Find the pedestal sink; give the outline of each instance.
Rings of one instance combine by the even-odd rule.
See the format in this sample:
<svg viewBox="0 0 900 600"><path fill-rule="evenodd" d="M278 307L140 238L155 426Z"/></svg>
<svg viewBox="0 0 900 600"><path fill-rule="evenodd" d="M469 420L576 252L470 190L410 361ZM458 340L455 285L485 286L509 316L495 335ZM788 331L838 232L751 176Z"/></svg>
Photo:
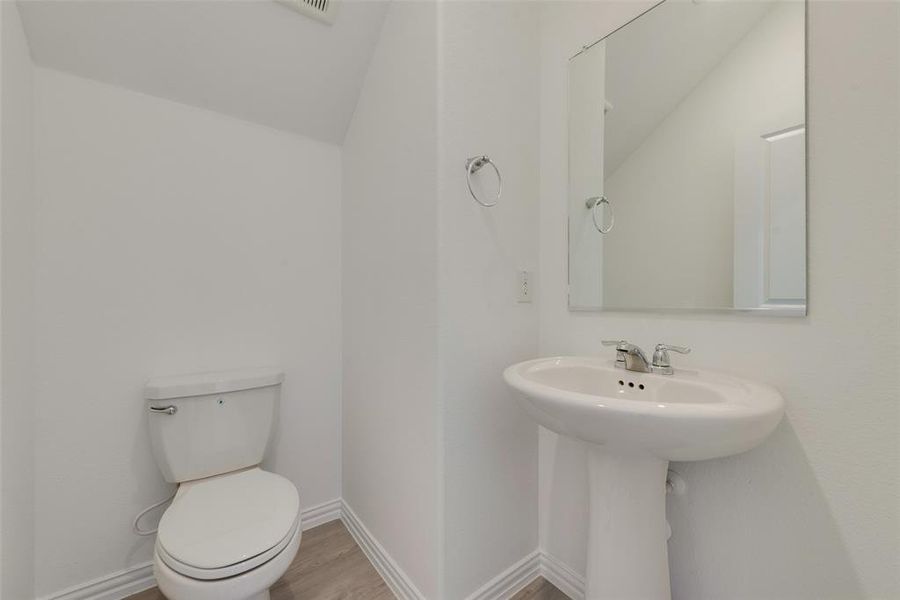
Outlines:
<svg viewBox="0 0 900 600"><path fill-rule="evenodd" d="M670 596L665 509L666 478L669 461L695 461L727 456L746 451L760 444L777 426L785 409L782 396L772 387L712 372L678 370L672 375L637 373L614 367L616 362L590 357L552 357L523 362L505 369L504 380L519 393L529 414L540 424L556 432L588 443L590 512L586 582L586 600L668 600Z"/></svg>

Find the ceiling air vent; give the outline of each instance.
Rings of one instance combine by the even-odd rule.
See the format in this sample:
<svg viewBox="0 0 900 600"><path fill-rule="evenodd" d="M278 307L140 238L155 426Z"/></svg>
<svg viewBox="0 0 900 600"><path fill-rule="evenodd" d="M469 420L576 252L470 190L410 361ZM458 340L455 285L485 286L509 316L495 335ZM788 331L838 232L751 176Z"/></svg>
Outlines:
<svg viewBox="0 0 900 600"><path fill-rule="evenodd" d="M338 0L275 0L279 3L316 20L329 24L333 24L337 13Z"/></svg>

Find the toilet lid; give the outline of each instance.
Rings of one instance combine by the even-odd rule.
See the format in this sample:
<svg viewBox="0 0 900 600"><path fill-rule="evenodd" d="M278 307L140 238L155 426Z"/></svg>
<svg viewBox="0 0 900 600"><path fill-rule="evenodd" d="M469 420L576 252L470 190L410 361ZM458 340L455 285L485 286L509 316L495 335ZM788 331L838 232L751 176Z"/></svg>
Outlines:
<svg viewBox="0 0 900 600"><path fill-rule="evenodd" d="M298 525L299 499L296 487L284 477L254 468L245 471L183 484L171 506L166 510L159 524L157 542L167 559L191 570L217 570L244 562L264 554L280 545L293 534Z"/></svg>

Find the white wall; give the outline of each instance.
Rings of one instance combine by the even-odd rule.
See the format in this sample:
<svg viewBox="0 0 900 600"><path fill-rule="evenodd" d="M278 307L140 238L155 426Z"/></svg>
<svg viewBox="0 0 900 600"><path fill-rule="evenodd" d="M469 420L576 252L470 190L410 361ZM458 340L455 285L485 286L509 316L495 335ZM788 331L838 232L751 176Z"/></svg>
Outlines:
<svg viewBox="0 0 900 600"><path fill-rule="evenodd" d="M604 238L603 266L605 304L614 307L733 307L735 149L743 140L803 124L804 98L804 4L788 1L774 7L612 173L607 173L606 191L616 210L616 228ZM648 250L635 254L635 247Z"/></svg>
<svg viewBox="0 0 900 600"><path fill-rule="evenodd" d="M461 600L537 547L537 428L504 384L500 373L509 364L534 357L537 352L537 310L534 304L516 303L518 269L534 271L537 263L539 92L539 12L537 4L526 2L444 2L440 4L439 204L440 376L444 463L444 571L442 599ZM466 157L486 154L496 161L504 180L503 196L494 208L482 208L467 194L464 165ZM485 196L495 192L494 174L488 166L475 176Z"/></svg>
<svg viewBox="0 0 900 600"><path fill-rule="evenodd" d="M500 374L504 366L534 355L538 349L535 305L516 303L517 269L535 270L537 259L538 100L539 16L536 5L525 3L459 2L430 3L393 2L344 146L344 390L344 499L427 598L462 599L535 549L537 542L537 430L503 384ZM481 153L492 155L502 170L506 184L502 203L493 209L480 208L467 194L464 178L464 158ZM489 168L476 178L490 177Z"/></svg>
<svg viewBox="0 0 900 600"><path fill-rule="evenodd" d="M392 1L343 148L343 498L426 598L438 598L438 566L441 475L438 434L437 373L437 103L436 6L432 3Z"/></svg>
<svg viewBox="0 0 900 600"><path fill-rule="evenodd" d="M340 496L340 156L338 148L178 104L40 68L36 81L37 317L36 593L40 596L150 560L153 538L138 538L130 531L131 519L142 508L170 493L151 456L141 386L148 376L256 365L281 365L286 371L277 439L265 464L298 484L304 508Z"/></svg>
<svg viewBox="0 0 900 600"><path fill-rule="evenodd" d="M0 257L0 275L2 279L0 286L0 357L2 361L0 368L0 595L5 600L25 600L33 597L34 452L33 448L34 354L33 338L34 318L34 249L32 116L33 112L33 69L16 4L12 2L0 2L0 75L0 220Z"/></svg>
<svg viewBox="0 0 900 600"><path fill-rule="evenodd" d="M809 236L810 314L804 319L568 313L565 294L566 232L566 60L581 44L604 35L645 9L649 3L546 3L543 15L541 159L541 353L603 353L599 339L625 337L645 347L661 341L691 345L695 352L679 361L684 366L715 368L775 384L787 398L787 417L769 441L754 451L728 459L673 466L687 478L688 494L668 502L673 535L669 548L675 599L721 599L890 598L900 594L900 517L897 426L900 409L898 289L898 91L898 6L893 2L810 2L809 7ZM583 573L586 500L583 447L542 430L541 437L541 531L543 547Z"/></svg>

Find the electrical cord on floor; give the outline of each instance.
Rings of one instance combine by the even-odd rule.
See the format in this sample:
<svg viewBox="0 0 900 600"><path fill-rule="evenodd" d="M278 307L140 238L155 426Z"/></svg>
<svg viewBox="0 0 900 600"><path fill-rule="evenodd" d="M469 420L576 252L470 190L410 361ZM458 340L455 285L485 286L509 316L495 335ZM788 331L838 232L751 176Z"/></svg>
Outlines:
<svg viewBox="0 0 900 600"><path fill-rule="evenodd" d="M169 497L148 507L139 513L135 518L132 526L134 533L140 536L149 536L157 533L158 527L151 530L144 530L140 528L140 520L148 513L155 509L160 507L169 502L174 498L177 492L177 487L175 491Z"/></svg>

